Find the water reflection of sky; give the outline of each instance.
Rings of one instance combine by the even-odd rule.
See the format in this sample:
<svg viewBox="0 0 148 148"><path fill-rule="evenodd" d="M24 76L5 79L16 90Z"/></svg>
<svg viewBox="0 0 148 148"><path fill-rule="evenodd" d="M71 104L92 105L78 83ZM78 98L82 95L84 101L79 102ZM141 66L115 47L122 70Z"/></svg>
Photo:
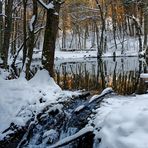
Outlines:
<svg viewBox="0 0 148 148"><path fill-rule="evenodd" d="M145 64L139 64L139 60L138 57L128 57L124 58L118 58L114 61L113 62L113 58L105 58L100 61L95 58L89 59L76 59L56 60L55 63L55 68L56 76L55 78L59 85L64 89L76 89L97 90L101 90L105 87L111 86L112 87L118 92L121 94L130 94L134 92L136 88L137 83L139 74L139 67L141 66L140 70L142 73L143 69L143 65Z"/></svg>
<svg viewBox="0 0 148 148"><path fill-rule="evenodd" d="M125 72L130 71L134 71L139 69L139 62L138 57L127 57L125 58L116 58L116 61L113 61L113 58L106 58L102 59L102 62L104 66L104 70L106 70L107 74L111 74L113 73L115 68L117 73L123 71ZM56 60L55 63L55 69L60 71L62 66L66 67L67 72L70 73L71 71L71 65L73 68L75 73L78 66L82 66L81 67L83 71L85 66L86 70L90 72L91 73L94 69L95 67L95 71L97 71L99 63L100 63L96 58L93 58L89 59L76 59Z"/></svg>

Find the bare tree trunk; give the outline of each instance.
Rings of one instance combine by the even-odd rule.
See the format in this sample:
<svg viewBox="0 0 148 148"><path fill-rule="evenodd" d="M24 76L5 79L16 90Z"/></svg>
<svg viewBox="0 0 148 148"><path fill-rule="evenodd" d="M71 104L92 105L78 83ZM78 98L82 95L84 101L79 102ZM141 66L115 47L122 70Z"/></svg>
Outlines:
<svg viewBox="0 0 148 148"><path fill-rule="evenodd" d="M51 76L55 75L54 74L54 60L55 48L56 36L58 31L59 17L60 5L62 5L58 2L55 2L54 0L54 9L51 9L47 10L47 19L45 31L43 47L42 58L42 62L43 68L44 68L48 71Z"/></svg>
<svg viewBox="0 0 148 148"><path fill-rule="evenodd" d="M65 50L66 46L66 20L67 22L66 18L67 20L67 15L65 11L63 9L62 18L62 48L64 48Z"/></svg>
<svg viewBox="0 0 148 148"><path fill-rule="evenodd" d="M23 0L23 5L24 9L23 14L23 36L24 40L23 38L24 42L23 55L23 61L22 61L23 63L22 68L24 66L26 58L27 50L27 46L26 42L27 34L26 23L27 25L26 18L26 13L27 1L29 0Z"/></svg>
<svg viewBox="0 0 148 148"><path fill-rule="evenodd" d="M16 52L16 38L17 38L17 19L15 18L13 22L13 30L12 30L12 42L11 42L11 51L10 52L11 52L11 56L14 56ZM16 17L18 17L16 16ZM15 12L16 13L16 12ZM17 15L17 14L16 15Z"/></svg>
<svg viewBox="0 0 148 148"><path fill-rule="evenodd" d="M148 37L147 39L148 31L148 1L146 0L144 0L144 37L143 50L146 50L146 55L148 55L148 43L147 45Z"/></svg>
<svg viewBox="0 0 148 148"><path fill-rule="evenodd" d="M5 27L4 34L4 41L2 49L2 58L5 69L6 67L7 69L8 55L9 48L11 33L12 17L12 12L13 0L5 0L5 13L7 17L5 19L5 25L4 29Z"/></svg>
<svg viewBox="0 0 148 148"><path fill-rule="evenodd" d="M136 33L137 37L138 35L139 45L139 52L143 51L142 50L142 41L141 37L142 33L141 27L135 18L130 16L126 16L131 19L132 19L135 25Z"/></svg>
<svg viewBox="0 0 148 148"><path fill-rule="evenodd" d="M95 47L95 43L96 35L95 25L96 24L92 23L91 28L92 35L91 44L91 48L94 48Z"/></svg>
<svg viewBox="0 0 148 148"><path fill-rule="evenodd" d="M84 39L84 49L86 49L86 44L88 36L88 26L87 22L85 26Z"/></svg>
<svg viewBox="0 0 148 148"><path fill-rule="evenodd" d="M34 34L35 26L37 19L37 2L36 0L32 0L33 2L33 13L30 23L29 29L29 33L28 48L27 58L26 65L26 78L29 79L30 79L31 75L30 74L30 66L32 61L33 51L35 44L35 36Z"/></svg>
<svg viewBox="0 0 148 148"><path fill-rule="evenodd" d="M2 41L3 43L2 39L2 35L3 23L3 17L4 16L0 15L0 56L1 58L2 48ZM2 1L0 1L0 14L2 14Z"/></svg>
<svg viewBox="0 0 148 148"><path fill-rule="evenodd" d="M115 4L113 4L113 0L111 6L112 10L112 14L113 28L113 35L115 47L115 50L113 54L115 57L117 48L116 37L116 15Z"/></svg>
<svg viewBox="0 0 148 148"><path fill-rule="evenodd" d="M99 59L102 55L102 53L104 49L104 40L105 26L105 22L104 13L101 7L101 5L100 5L98 0L95 0L100 12L101 17L101 21L102 25L101 30L100 43L100 47L99 45L98 50L97 56ZM105 11L105 13L106 13L106 12Z"/></svg>
<svg viewBox="0 0 148 148"><path fill-rule="evenodd" d="M98 50L100 48L99 43L99 30L96 22L94 21L95 28L96 36L97 48Z"/></svg>

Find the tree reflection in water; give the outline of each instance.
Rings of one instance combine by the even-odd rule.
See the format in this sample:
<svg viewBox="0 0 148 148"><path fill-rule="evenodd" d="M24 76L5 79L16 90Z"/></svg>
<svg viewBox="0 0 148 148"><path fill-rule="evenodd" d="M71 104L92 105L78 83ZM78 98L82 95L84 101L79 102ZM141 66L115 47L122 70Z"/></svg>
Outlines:
<svg viewBox="0 0 148 148"><path fill-rule="evenodd" d="M144 59L144 61L139 60L138 57L129 57L127 58L117 58L114 60L111 58L106 58L101 60L93 59L71 62L56 61L55 68L55 79L58 84L64 89L74 90L83 89L91 91L101 92L105 87L112 87L118 94L127 95L132 94L136 92L139 93L143 93L145 90L145 86L144 82L139 79L140 75L140 73L146 71L146 67L147 65Z"/></svg>

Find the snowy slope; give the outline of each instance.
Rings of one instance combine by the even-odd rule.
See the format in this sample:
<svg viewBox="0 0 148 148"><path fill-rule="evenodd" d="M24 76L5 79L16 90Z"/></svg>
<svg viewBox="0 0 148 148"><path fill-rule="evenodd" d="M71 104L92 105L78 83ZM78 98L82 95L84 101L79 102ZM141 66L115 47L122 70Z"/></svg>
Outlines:
<svg viewBox="0 0 148 148"><path fill-rule="evenodd" d="M95 144L94 147L105 148L147 148L148 146L148 94L144 94L146 95L138 95L134 97L120 97L108 98L101 106L97 111L98 112L96 116L94 121L96 128L97 129L101 127L101 130L96 132L96 139L101 138L101 144Z"/></svg>
<svg viewBox="0 0 148 148"><path fill-rule="evenodd" d="M22 75L19 79L9 80L4 80L1 76L0 79L0 139L2 139L5 135L1 133L8 128L12 122L16 124L17 125L25 125L25 124L32 115L33 114L37 114L45 107L52 103L56 103L59 98L63 98L64 99L69 96L70 97L75 94L76 96L78 92L72 92L62 91L61 89L54 81L49 75L47 71L43 70L37 73L30 81L27 81ZM7 134L9 133L4 133Z"/></svg>

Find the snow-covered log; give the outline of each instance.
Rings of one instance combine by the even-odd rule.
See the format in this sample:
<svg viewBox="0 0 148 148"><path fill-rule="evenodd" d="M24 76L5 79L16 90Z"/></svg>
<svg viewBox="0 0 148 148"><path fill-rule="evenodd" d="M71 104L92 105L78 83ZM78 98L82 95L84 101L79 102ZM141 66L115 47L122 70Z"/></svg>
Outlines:
<svg viewBox="0 0 148 148"><path fill-rule="evenodd" d="M93 127L89 126L90 127L86 127L80 130L80 131L73 135L65 138L61 140L55 144L51 146L47 147L50 148L56 148L67 145L68 144L73 141L75 141L75 140L85 136L85 135L89 134L93 132Z"/></svg>

